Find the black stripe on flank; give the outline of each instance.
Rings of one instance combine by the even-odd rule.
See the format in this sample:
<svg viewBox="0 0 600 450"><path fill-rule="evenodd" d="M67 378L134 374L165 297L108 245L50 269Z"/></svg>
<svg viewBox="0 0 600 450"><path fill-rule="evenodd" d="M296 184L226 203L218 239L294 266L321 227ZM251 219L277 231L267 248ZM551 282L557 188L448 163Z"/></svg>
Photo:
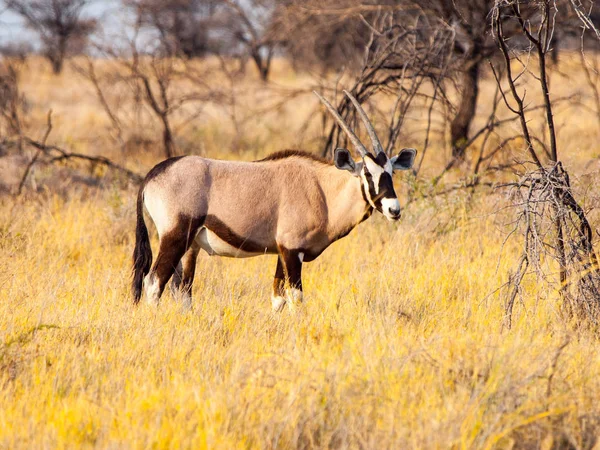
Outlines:
<svg viewBox="0 0 600 450"><path fill-rule="evenodd" d="M249 253L277 253L277 248L268 248L267 246L261 245L247 238L241 236L237 234L217 217L213 215L207 215L203 226L215 234L222 240L233 247Z"/></svg>
<svg viewBox="0 0 600 450"><path fill-rule="evenodd" d="M204 223L206 217L194 217L184 214L179 214L176 228L169 233L168 234L172 237L184 241L187 249L195 238L198 230Z"/></svg>

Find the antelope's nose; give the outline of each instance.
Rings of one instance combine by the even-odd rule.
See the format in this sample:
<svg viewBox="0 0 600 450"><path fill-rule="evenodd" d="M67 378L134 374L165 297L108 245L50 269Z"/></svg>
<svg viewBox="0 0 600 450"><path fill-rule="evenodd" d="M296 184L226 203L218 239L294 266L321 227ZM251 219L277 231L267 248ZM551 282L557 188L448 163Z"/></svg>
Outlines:
<svg viewBox="0 0 600 450"><path fill-rule="evenodd" d="M397 198L384 198L382 201L382 207L381 212L390 220L398 220L400 217L400 206L399 202Z"/></svg>
<svg viewBox="0 0 600 450"><path fill-rule="evenodd" d="M400 208L389 208L389 213L391 217L395 220L399 219L401 214Z"/></svg>

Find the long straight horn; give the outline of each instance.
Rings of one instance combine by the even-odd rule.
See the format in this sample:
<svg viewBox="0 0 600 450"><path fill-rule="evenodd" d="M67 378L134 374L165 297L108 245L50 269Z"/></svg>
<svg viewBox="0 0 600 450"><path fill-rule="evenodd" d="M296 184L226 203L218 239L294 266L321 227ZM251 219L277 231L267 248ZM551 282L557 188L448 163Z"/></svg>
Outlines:
<svg viewBox="0 0 600 450"><path fill-rule="evenodd" d="M313 90L313 92L321 101L327 108L337 121L338 125L342 128L349 138L361 156L365 156L368 152L368 151L364 145L363 145L355 134L348 126L339 114L337 110L323 97L317 92Z"/></svg>
<svg viewBox="0 0 600 450"><path fill-rule="evenodd" d="M385 152L377 136L374 128L365 112L362 108L360 104L348 91L344 90L344 92L354 105L358 112L365 126L373 145L374 149L376 155L381 152Z"/></svg>

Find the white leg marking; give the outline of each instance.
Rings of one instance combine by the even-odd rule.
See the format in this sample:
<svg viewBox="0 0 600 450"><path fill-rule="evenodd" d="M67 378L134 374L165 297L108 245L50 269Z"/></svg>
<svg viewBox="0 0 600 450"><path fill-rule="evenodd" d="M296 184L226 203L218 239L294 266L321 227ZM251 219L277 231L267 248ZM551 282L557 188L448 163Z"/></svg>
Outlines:
<svg viewBox="0 0 600 450"><path fill-rule="evenodd" d="M149 305L157 306L159 302L159 285L158 278L154 274L150 274L145 277L144 282L145 289L147 301Z"/></svg>
<svg viewBox="0 0 600 450"><path fill-rule="evenodd" d="M191 293L184 290L180 287L175 287L171 281L171 294L174 300L178 302L181 302L183 311L186 312L192 310L192 298Z"/></svg>
<svg viewBox="0 0 600 450"><path fill-rule="evenodd" d="M185 292L183 293L182 294L182 305L183 311L187 312L192 310L192 297L190 293L186 292Z"/></svg>
<svg viewBox="0 0 600 450"><path fill-rule="evenodd" d="M293 311L300 306L303 301L303 293L300 289L294 288L290 288L286 291L287 297L287 303L290 310Z"/></svg>
<svg viewBox="0 0 600 450"><path fill-rule="evenodd" d="M303 263L304 255L305 255L304 252L299 252L298 256L301 263L302 261Z"/></svg>
<svg viewBox="0 0 600 450"><path fill-rule="evenodd" d="M286 302L285 298L281 296L277 296L273 295L271 299L272 301L272 310L275 312L281 312L285 306Z"/></svg>

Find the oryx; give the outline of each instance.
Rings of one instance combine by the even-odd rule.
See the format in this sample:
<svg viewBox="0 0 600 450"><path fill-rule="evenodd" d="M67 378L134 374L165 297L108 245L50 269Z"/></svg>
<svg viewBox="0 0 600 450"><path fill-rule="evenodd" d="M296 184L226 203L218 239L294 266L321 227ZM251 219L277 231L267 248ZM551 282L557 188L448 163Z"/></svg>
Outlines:
<svg viewBox="0 0 600 450"><path fill-rule="evenodd" d="M272 307L278 312L288 303L292 305L302 301L301 271L303 262L315 260L329 245L347 234L376 210L390 220L400 219L400 206L392 181L393 170L410 170L416 155L416 149L403 149L396 157L388 158L366 114L353 96L344 91L356 108L372 142L373 149L370 153L329 102L315 92L347 135L360 155L360 160L355 162L347 149L336 149L333 162L299 151L282 151L255 162L211 160L196 156L170 158L158 164L148 173L138 193L136 239L133 257L133 294L135 303L139 303L144 285L148 303L157 304L166 284L174 273L172 285L182 296L186 306L191 306L191 291L198 251L203 248L210 256L247 257L268 254L278 254L273 286ZM152 253L143 214L144 206L154 223L159 236L159 253L152 267Z"/></svg>

